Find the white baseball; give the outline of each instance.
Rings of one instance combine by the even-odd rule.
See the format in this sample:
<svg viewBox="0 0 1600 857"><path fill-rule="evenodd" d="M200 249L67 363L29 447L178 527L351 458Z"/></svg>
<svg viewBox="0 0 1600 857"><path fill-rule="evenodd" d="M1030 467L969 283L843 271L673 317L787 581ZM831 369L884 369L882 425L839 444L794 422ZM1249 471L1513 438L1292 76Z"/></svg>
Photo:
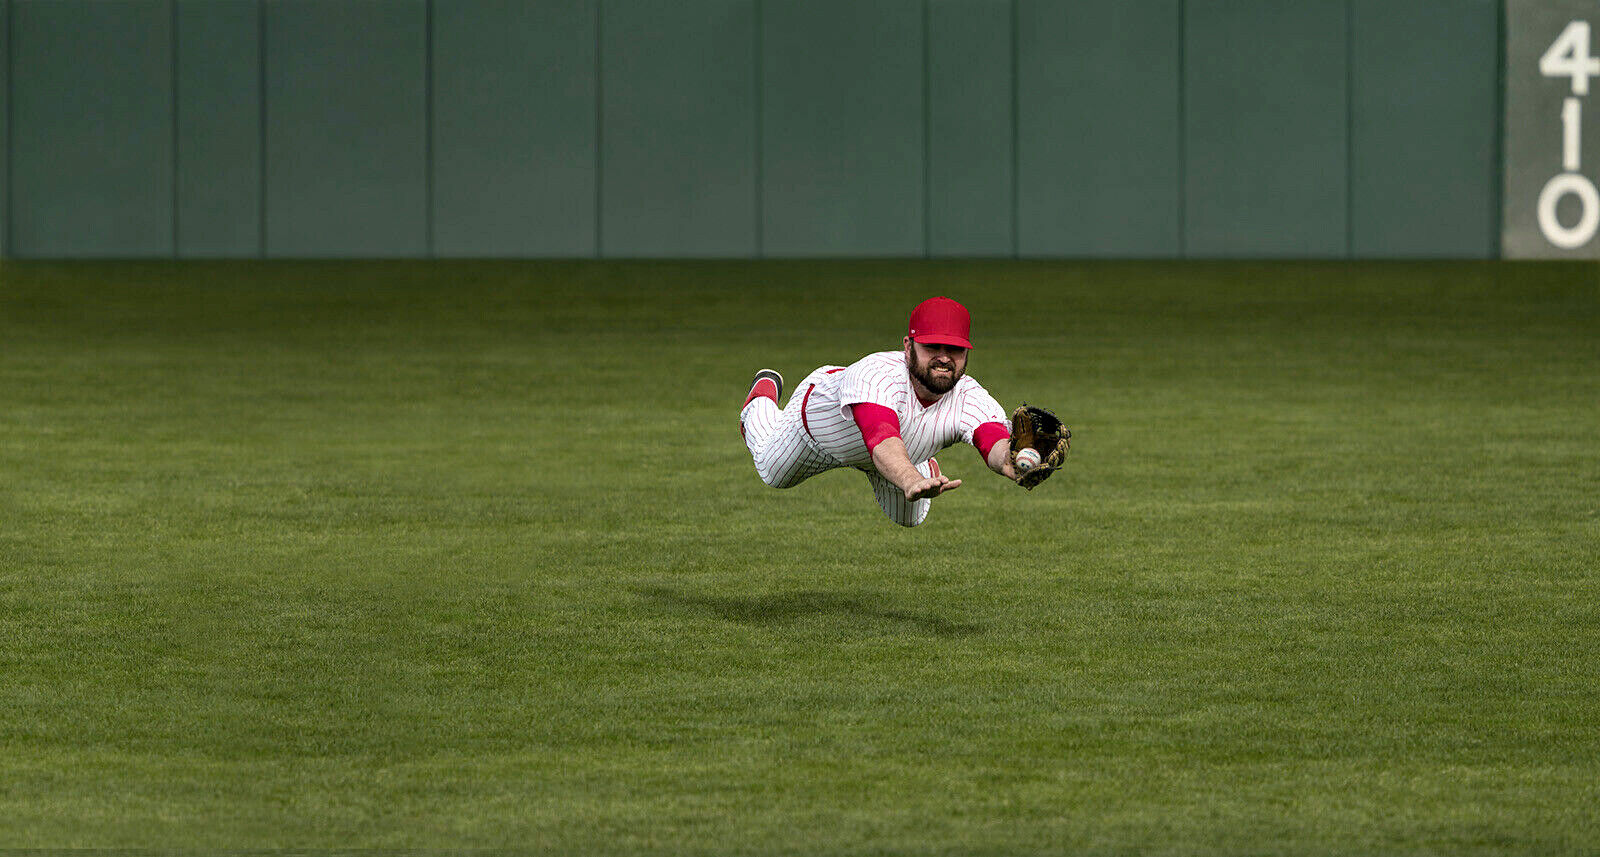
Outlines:
<svg viewBox="0 0 1600 857"><path fill-rule="evenodd" d="M1032 448L1025 448L1018 452L1014 464L1014 468L1020 472L1026 472L1039 464L1042 459L1038 451Z"/></svg>

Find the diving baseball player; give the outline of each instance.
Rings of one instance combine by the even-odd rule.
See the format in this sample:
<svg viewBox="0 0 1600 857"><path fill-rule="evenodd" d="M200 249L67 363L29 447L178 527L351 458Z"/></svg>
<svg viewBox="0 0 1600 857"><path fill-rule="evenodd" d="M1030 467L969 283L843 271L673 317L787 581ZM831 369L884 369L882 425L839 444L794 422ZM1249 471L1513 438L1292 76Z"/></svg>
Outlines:
<svg viewBox="0 0 1600 857"><path fill-rule="evenodd" d="M849 366L823 366L810 373L793 392L786 408L778 408L784 381L778 372L765 368L756 374L740 415L742 433L762 481L775 488L791 488L819 472L848 466L864 471L885 514L897 524L912 528L927 519L932 499L963 484L942 474L934 454L960 441L973 445L991 470L1030 489L1060 465L1070 435L1047 410L1020 407L1008 427L1006 410L974 379L965 375L970 339L970 314L963 305L945 296L925 300L912 311L901 350L870 354ZM1034 446L1040 454L1018 463L1012 447ZM1026 411L1049 415L1038 427ZM1019 444L1018 421L1026 424Z"/></svg>

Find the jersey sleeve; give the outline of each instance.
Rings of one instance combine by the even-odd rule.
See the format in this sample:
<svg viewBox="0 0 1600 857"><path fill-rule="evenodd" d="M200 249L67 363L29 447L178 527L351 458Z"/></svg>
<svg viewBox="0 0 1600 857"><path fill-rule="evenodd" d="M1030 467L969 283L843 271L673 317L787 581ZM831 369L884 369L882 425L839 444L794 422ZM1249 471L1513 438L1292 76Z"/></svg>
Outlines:
<svg viewBox="0 0 1600 857"><path fill-rule="evenodd" d="M873 451L879 443L891 437L900 437L899 421L895 412L883 406L867 402L851 405L855 420L868 451Z"/></svg>
<svg viewBox="0 0 1600 857"><path fill-rule="evenodd" d="M977 449L981 457L986 461L993 447L1001 440L1008 439L1011 431L1001 422L984 422L974 431L973 444Z"/></svg>
<svg viewBox="0 0 1600 857"><path fill-rule="evenodd" d="M1008 426L1007 414L994 397L974 381L972 386L965 394L959 421L962 440L978 448L983 440L987 440L992 431L985 432L985 437L980 439L977 435L979 427L987 423L998 423L1003 427ZM1009 436L1009 428L1005 428L1005 435Z"/></svg>
<svg viewBox="0 0 1600 857"><path fill-rule="evenodd" d="M837 387L840 407L844 409L846 416L852 416L851 407L856 404L869 403L882 406L898 414L902 413L907 387L903 362L898 363L885 359L883 354L874 354L862 359L849 367L842 373Z"/></svg>

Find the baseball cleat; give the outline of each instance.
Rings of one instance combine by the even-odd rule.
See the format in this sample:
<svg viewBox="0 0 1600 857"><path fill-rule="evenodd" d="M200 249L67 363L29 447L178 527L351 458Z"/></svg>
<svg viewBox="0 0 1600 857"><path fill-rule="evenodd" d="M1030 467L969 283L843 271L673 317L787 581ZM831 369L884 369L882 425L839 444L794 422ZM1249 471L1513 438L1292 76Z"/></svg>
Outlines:
<svg viewBox="0 0 1600 857"><path fill-rule="evenodd" d="M749 394L743 404L747 405L757 397L762 396L771 398L776 404L781 397L783 389L783 378L777 371L769 369L761 369L753 378Z"/></svg>

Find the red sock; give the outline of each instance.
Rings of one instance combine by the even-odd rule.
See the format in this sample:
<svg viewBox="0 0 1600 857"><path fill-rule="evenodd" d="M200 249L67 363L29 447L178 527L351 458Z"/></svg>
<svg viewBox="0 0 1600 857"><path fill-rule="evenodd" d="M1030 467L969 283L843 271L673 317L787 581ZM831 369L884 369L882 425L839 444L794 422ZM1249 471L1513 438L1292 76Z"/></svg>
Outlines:
<svg viewBox="0 0 1600 857"><path fill-rule="evenodd" d="M744 404L746 406L757 397L766 397L772 399L776 405L778 392L776 383L770 378L763 377L754 384Z"/></svg>

